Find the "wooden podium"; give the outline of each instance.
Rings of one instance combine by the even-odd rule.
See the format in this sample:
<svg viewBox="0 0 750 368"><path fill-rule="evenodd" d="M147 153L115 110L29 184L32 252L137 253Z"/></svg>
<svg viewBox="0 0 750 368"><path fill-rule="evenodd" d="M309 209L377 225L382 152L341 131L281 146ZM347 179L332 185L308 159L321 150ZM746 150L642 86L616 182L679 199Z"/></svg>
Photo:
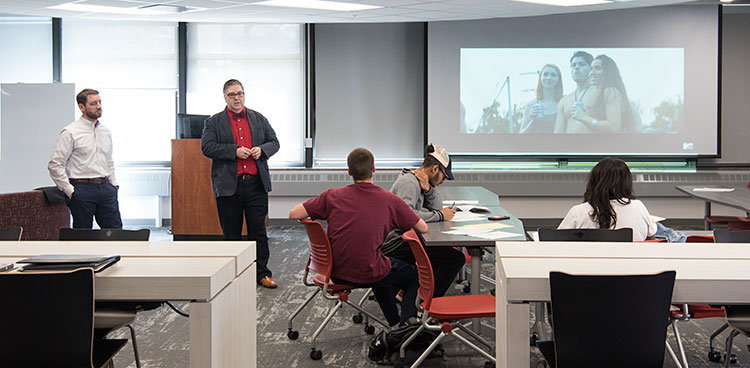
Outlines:
<svg viewBox="0 0 750 368"><path fill-rule="evenodd" d="M200 139L172 139L171 175L171 205L172 233L175 240L203 240L220 238L222 233L211 182L211 160L202 154L200 146ZM243 223L243 235L246 235L246 227Z"/></svg>

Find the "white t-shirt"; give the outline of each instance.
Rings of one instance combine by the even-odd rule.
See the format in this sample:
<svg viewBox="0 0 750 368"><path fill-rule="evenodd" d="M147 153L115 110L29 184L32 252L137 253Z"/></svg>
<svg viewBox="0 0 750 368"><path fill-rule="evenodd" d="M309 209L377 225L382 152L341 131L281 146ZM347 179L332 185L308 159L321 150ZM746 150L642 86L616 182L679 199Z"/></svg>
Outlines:
<svg viewBox="0 0 750 368"><path fill-rule="evenodd" d="M616 200L611 200L610 203L617 216L617 222L611 229L631 228L633 231L633 241L642 241L655 234L657 230L657 226L651 217L644 204L640 200L632 199L629 204L624 205ZM567 214L558 227L558 229L595 229L599 228L599 224L592 218L593 210L592 206L587 202L572 207Z"/></svg>

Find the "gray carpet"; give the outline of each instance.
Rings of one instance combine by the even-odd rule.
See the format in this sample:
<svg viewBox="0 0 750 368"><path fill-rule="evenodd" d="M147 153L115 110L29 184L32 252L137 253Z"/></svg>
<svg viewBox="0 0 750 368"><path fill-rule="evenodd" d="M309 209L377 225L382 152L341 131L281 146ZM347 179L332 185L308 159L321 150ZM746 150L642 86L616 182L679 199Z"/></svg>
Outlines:
<svg viewBox="0 0 750 368"><path fill-rule="evenodd" d="M277 289L271 290L258 287L258 367L267 368L312 367L375 367L379 366L367 359L367 348L372 336L363 332L363 325L352 323L352 309L345 306L331 322L318 339L317 347L324 352L321 361L312 361L309 357L311 343L310 337L332 304L321 297L310 305L295 319L294 328L299 331L300 337L295 341L287 339L287 323L290 312L303 302L311 290L303 286L301 281L308 252L306 234L301 226L270 226L269 231L271 254L270 266L279 285ZM135 324L143 368L175 368L188 366L188 319L177 315L166 306L156 310L140 313ZM708 350L708 336L724 322L720 319L694 320L680 325L691 367L716 368L724 366L708 361L706 354ZM445 340L445 356L429 359L421 366L426 367L482 367L485 360L456 341ZM747 338L740 336L735 339L735 351L740 358L735 367L750 367L750 355L747 346L750 342ZM129 343L118 355L115 360L116 367L135 367L131 347ZM172 240L165 228L152 228L152 240ZM531 367L542 367L541 356L533 347L530 358ZM603 330L599 339L617 339L616 333ZM492 262L484 262L483 273L494 274ZM381 315L375 302L368 302L367 309L375 314ZM462 292L457 284L448 294L458 294ZM127 328L112 334L112 336L126 336ZM665 356L664 367L674 367L672 361ZM717 343L723 353L725 333ZM187 309L187 303L176 303L178 307ZM484 335L494 340L494 336L488 332ZM357 300L362 293L357 292L354 296Z"/></svg>

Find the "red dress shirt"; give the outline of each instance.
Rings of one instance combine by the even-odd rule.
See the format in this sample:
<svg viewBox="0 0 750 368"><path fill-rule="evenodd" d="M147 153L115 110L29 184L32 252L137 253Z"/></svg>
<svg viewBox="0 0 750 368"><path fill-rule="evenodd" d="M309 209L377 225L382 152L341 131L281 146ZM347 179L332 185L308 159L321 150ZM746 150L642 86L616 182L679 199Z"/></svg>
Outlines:
<svg viewBox="0 0 750 368"><path fill-rule="evenodd" d="M249 127L249 123L247 119L245 108L244 107L240 114L235 114L227 109L227 113L229 117L235 142L240 147L252 148L252 133ZM246 159L237 159L237 172L238 176L245 174L258 175L258 171L255 160L251 156Z"/></svg>

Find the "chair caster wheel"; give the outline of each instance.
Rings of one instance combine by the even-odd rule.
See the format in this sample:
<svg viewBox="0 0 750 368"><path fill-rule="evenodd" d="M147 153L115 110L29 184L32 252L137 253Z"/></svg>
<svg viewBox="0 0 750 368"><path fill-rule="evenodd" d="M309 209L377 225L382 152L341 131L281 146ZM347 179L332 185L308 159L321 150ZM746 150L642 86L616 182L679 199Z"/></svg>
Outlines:
<svg viewBox="0 0 750 368"><path fill-rule="evenodd" d="M352 320L355 324L359 324L363 322L364 319L362 315L361 314L357 314L352 316Z"/></svg>
<svg viewBox="0 0 750 368"><path fill-rule="evenodd" d="M322 357L322 351L318 350L317 350L314 348L312 348L312 350L310 353L310 358L313 360L320 360Z"/></svg>
<svg viewBox="0 0 750 368"><path fill-rule="evenodd" d="M287 336L290 340L294 340L298 339L299 335L299 332L295 330L291 330L291 329L287 332Z"/></svg>
<svg viewBox="0 0 750 368"><path fill-rule="evenodd" d="M738 362L738 358L737 355L733 354L732 353L729 357L729 363L732 364L736 364Z"/></svg>
<svg viewBox="0 0 750 368"><path fill-rule="evenodd" d="M538 334L535 332L530 335L530 346L532 347L536 346L536 342L539 340Z"/></svg>
<svg viewBox="0 0 750 368"><path fill-rule="evenodd" d="M471 286L469 285L465 285L463 289L464 293L469 294L471 291Z"/></svg>
<svg viewBox="0 0 750 368"><path fill-rule="evenodd" d="M365 332L370 335L374 334L375 330L375 327L371 325L366 325L364 329Z"/></svg>
<svg viewBox="0 0 750 368"><path fill-rule="evenodd" d="M496 364L490 361L486 361L484 364L484 368L495 368L496 366Z"/></svg>
<svg viewBox="0 0 750 368"><path fill-rule="evenodd" d="M709 351L708 353L708 357L709 361L718 363L719 362L721 361L721 357L722 358L720 353L716 351Z"/></svg>

